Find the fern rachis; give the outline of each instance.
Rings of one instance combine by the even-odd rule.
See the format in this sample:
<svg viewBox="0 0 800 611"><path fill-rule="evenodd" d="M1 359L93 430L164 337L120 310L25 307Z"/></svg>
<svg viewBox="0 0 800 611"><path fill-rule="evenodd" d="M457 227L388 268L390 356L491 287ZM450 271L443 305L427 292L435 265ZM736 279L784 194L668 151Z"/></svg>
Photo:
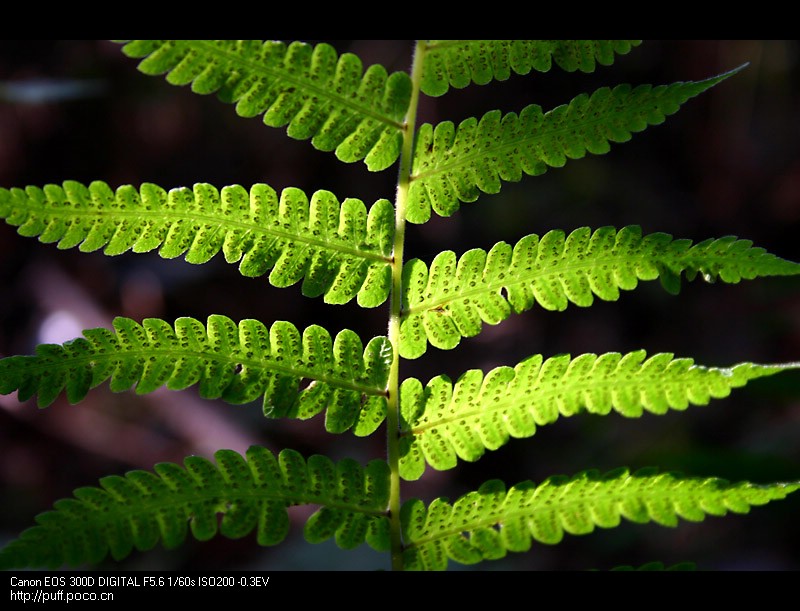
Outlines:
<svg viewBox="0 0 800 611"><path fill-rule="evenodd" d="M221 450L212 462L198 457L100 480L100 488L81 488L0 553L1 566L81 564L128 557L134 549L180 546L189 535L204 542L218 533L230 538L253 536L260 545L280 545L290 532L287 508L298 503L320 506L305 522L305 538L312 543L332 539L345 550L364 543L391 556L393 568L443 569L452 561L468 564L530 550L532 541L554 544L567 534L584 534L626 521L674 526L780 499L798 488L796 480L762 486L634 468L549 478L540 482L490 480L451 501L401 498L404 482L478 460L516 440L534 449L542 428L585 413L653 417L718 400L755 379L797 368L797 364L724 363L713 368L667 352L643 351L542 355L533 340L526 359L485 369L468 368L452 379L435 371L422 380L405 374L413 359L460 347L491 325L511 325L515 317L623 299L643 281L658 280L668 293L678 294L682 277L727 283L800 273L800 266L733 236L693 240L625 225L547 231L534 226L515 241L425 256L406 251L407 223L423 224L473 206L485 206L515 183L591 156L612 154L635 133L662 122L693 97L733 77L740 68L703 80L666 85L602 87L546 112L538 105L487 113L458 123L418 124L417 105L450 91L555 70L591 72L612 64L639 44L626 41L419 41L410 73L391 72L324 44L186 41L134 41L122 49L140 60L139 69L201 94L215 94L241 116L279 128L344 162L364 163L373 172L400 165L396 199L369 201L323 189L311 191L265 184L115 185L100 180L0 189L0 214L23 235L67 249L124 256L148 252L201 265L222 257L244 276L333 305L388 310L388 332L368 339L344 326L297 325L281 320L232 319L217 313L171 320L115 318L111 329L90 329L71 342L0 360L0 392L34 397L43 408L59 401L82 402L96 386L148 395L163 386L176 392L196 385L199 396L235 404L258 404L268 418L323 418L327 432L364 437L386 432L388 453L363 462L254 447L244 455Z"/></svg>

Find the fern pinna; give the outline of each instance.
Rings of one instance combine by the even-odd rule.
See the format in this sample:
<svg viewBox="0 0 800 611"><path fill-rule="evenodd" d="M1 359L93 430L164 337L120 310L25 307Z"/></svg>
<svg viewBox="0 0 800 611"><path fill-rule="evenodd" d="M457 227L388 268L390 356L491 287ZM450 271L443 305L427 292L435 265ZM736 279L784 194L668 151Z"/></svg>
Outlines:
<svg viewBox="0 0 800 611"><path fill-rule="evenodd" d="M799 368L798 362L702 364L684 355L647 351L539 355L534 344L521 362L466 370L453 378L434 370L423 380L405 374L417 358L455 348L493 326L511 325L516 317L616 300L646 281L657 281L672 296L694 278L731 284L763 277L798 275L800 266L736 236L677 237L631 224L529 232L512 243L428 255L405 252L407 226L449 217L504 188L583 157L601 155L678 111L683 104L738 73L742 66L701 80L659 85L601 87L548 110L534 104L455 121L416 124L424 100L461 90L556 71L593 73L633 51L640 41L417 41L410 70L393 72L322 42L198 41L120 41L122 53L137 60L139 70L232 105L237 115L256 119L343 161L398 174L394 201L265 184L115 185L103 180L0 188L0 215L21 234L63 248L117 255L150 252L200 265L220 256L246 276L332 304L386 309L387 333L366 340L350 329L300 328L291 321L242 319L209 312L206 319L115 318L109 328L92 328L65 344L41 344L30 354L0 359L0 392L47 407L62 400L79 404L93 388L107 383L113 392L197 389L201 398L259 405L267 418L322 419L327 432L364 437L385 432L386 453L367 462L253 446L244 454L220 449L211 459L197 456L101 479L97 487L79 487L0 551L0 568L80 566L118 560L159 545L171 549L194 539L254 537L258 545L280 545L291 532L290 506L312 505L303 530L309 543L332 539L344 550L365 544L388 555L392 569L446 569L451 563L472 564L530 550L533 543L557 544L565 537L630 522L669 525L737 512L783 498L800 488L800 480L760 483L681 473L638 465L509 482L494 478L452 500L407 498L403 484L477 460L564 418L616 413L627 418L662 415L719 400L756 379ZM642 568L666 568L659 560Z"/></svg>

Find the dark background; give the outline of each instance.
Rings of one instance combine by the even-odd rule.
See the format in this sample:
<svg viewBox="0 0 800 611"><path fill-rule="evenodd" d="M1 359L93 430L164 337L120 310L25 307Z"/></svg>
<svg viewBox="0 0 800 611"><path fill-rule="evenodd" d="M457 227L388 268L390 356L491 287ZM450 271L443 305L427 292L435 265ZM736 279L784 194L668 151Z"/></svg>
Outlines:
<svg viewBox="0 0 800 611"><path fill-rule="evenodd" d="M554 229L633 224L695 240L734 234L787 259L800 260L800 156L797 111L800 106L800 42L783 40L649 41L594 74L539 73L422 100L420 122L459 121L495 109L518 112L530 102L549 109L602 86L700 80L749 62L749 68L684 105L680 112L600 157L591 156L502 188L502 193L465 205L455 216L408 228L407 256L429 261L441 250L463 251ZM361 163L346 165L253 119L239 118L231 106L144 75L109 41L0 41L0 184L5 188L100 179L113 186L153 182L167 189L206 181L217 186L265 182L276 188L324 189L367 202L394 195L396 167L371 175ZM228 448L243 452L252 443L365 461L384 455L384 437L329 436L319 417L307 422L265 421L258 405L234 406L198 399L197 391L111 394L104 384L76 407L61 399L43 412L10 396L0 398L0 544L14 537L56 500L107 475ZM212 313L264 321L289 320L301 328L316 322L333 332L352 327L365 341L386 331L387 306L365 312L354 303L335 307L302 297L298 286L277 290L265 280L244 278L219 255L202 267L152 254L114 256L59 249L20 236L6 224L0 226L0 355L30 354L37 342L63 342L88 327L109 326L114 316L206 319ZM410 484L403 498L457 497L495 476L510 484L594 468L658 466L695 475L766 482L800 477L800 375L791 372L753 383L724 400L659 417L576 416L542 428L530 439L513 441L479 461L441 474L429 469L422 481ZM741 361L778 362L800 360L800 297L796 278L767 278L735 285L687 283L676 298L649 281L615 301L553 314L536 306L446 353L432 349L420 360L403 363L401 374L427 380L441 372L454 378L467 369L514 365L528 355L620 351L671 352L709 366L727 366ZM530 552L479 565L481 569L606 569L620 564L695 561L701 569L800 569L799 499L797 495L744 515L670 528L628 524L549 547L534 543ZM193 542L175 551L157 549L127 558L122 568L191 569L386 569L388 561L364 545L355 551L340 551L333 543L312 546L301 539L303 511L293 511L295 525L287 541L275 548L259 549L252 540ZM336 41L333 46L395 71L409 68L412 41ZM29 95L31 79L55 79L81 83L78 97L48 93L40 100L21 99L17 84Z"/></svg>

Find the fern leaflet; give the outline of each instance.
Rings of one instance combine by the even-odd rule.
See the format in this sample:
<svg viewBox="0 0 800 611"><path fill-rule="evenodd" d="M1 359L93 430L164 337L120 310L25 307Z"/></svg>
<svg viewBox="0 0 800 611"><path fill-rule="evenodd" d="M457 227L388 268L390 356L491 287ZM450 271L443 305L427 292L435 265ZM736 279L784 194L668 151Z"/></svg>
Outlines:
<svg viewBox="0 0 800 611"><path fill-rule="evenodd" d="M591 95L581 94L570 102L546 113L537 105L529 105L519 114L509 113L502 117L500 110L491 111L478 120L473 117L461 122L457 129L451 121L445 121L434 127L427 123L420 127L416 143L409 196L407 220L413 223L425 223L430 217L431 209L441 216L449 216L457 211L461 202L474 202L481 192L493 194L500 192L502 181L519 181L523 173L536 176L544 173L548 167L562 167L568 159L581 159L586 153L605 154L611 149L609 143L630 141L631 134L663 122L666 116L675 113L683 103L739 71L742 67L700 82L682 82L656 87L642 85L632 88L628 85L599 89Z"/></svg>
<svg viewBox="0 0 800 611"><path fill-rule="evenodd" d="M380 425L387 413L385 387L392 358L391 345L386 337L374 337L365 348L354 331L342 330L333 341L325 329L312 324L302 334L289 322L275 322L270 329L257 320L243 320L238 324L221 315L211 315L207 328L193 318L179 318L173 327L159 319L147 319L140 325L130 319L119 317L114 320L114 331L101 328L84 331L84 336L61 345L38 345L35 356L14 356L0 360L0 393L5 394L18 390L19 400L25 400L38 393L38 404L42 407L50 405L64 389L71 404L82 400L89 390L110 379L111 391L121 392L135 385L138 394L149 393L163 385L177 391L199 383L199 395L208 399L220 398L235 404L251 402L262 396L265 416L308 419L326 409L326 429L331 432L342 432L352 427L356 435L369 435ZM301 389L302 382L311 380L310 384Z"/></svg>
<svg viewBox="0 0 800 611"><path fill-rule="evenodd" d="M700 275L709 282L717 278L729 283L764 276L800 274L800 264L785 260L752 246L752 242L730 236L702 241L694 245L688 239L674 239L666 233L654 233L643 237L639 226L628 226L618 231L612 227L599 228L592 233L588 227L579 228L567 236L561 231L551 231L540 238L534 234L525 237L513 247L504 242L497 243L488 253L481 249L468 250L459 260L452 251L444 251L435 257L429 268L419 259L409 260L404 267L404 296L399 353L405 358L417 358L426 352L428 340L435 348L451 349L458 345L461 338L475 336L481 331L482 323L497 324L515 313L526 311L536 303L549 310L564 310L570 302L582 307L591 306L595 295L606 301L619 299L619 289L632 290L643 280L659 279L666 290L675 295L679 290L681 273L691 280Z"/></svg>
<svg viewBox="0 0 800 611"><path fill-rule="evenodd" d="M426 42L421 89L428 96L440 96L446 94L450 86L462 89L473 83L481 85L489 83L492 79L507 80L512 72L521 75L528 74L532 69L542 72L550 71L553 61L562 69L569 72L580 70L584 72L593 72L597 63L607 66L612 64L616 54L626 54L641 41L585 40L430 40Z"/></svg>
<svg viewBox="0 0 800 611"><path fill-rule="evenodd" d="M559 544L565 533L579 535L591 533L596 526L603 528L618 527L622 518L637 523L655 522L663 526L676 527L680 519L697 522L704 520L706 515L723 516L729 512L748 513L750 508L783 498L800 488L800 482L759 485L747 482L732 483L716 478L692 478L673 473L659 473L649 468L630 474L626 468L600 475L597 471L585 471L571 478L560 476L550 477L538 486L528 481L506 490L504 484L498 480L487 481L477 491L466 494L452 505L436 498L427 509L422 501L414 499L403 504L402 515L406 545L405 556L406 567L410 569L444 570L449 559L464 564L473 564L482 560L503 558L507 552L524 552L530 549L532 540L547 544Z"/></svg>
<svg viewBox="0 0 800 611"><path fill-rule="evenodd" d="M507 443L510 438L526 438L535 434L537 427L553 423L561 416L569 417L584 411L605 416L613 410L626 417L637 418L645 411L660 415L671 409L684 410L690 405L707 405L711 399L727 397L733 388L742 387L751 380L792 369L800 369L800 363L769 365L741 363L729 368L711 368L697 365L689 358L675 359L671 353L655 354L647 360L645 350L625 354L607 353L602 355L584 354L572 359L566 354L544 360L540 354L530 357L514 367L499 367L485 375L479 370L468 371L453 384L446 376L434 377L424 388L418 380L409 377L401 386L402 432L400 468L401 478L416 481L424 472L426 463L439 470L455 468L458 459L476 462L486 449L495 450Z"/></svg>
<svg viewBox="0 0 800 611"><path fill-rule="evenodd" d="M321 43L314 46L300 42L285 43L277 41L138 41L127 42L122 50L128 57L143 58L138 69L148 75L167 74L166 80L173 85L191 84L194 93L207 94L217 92L222 101L236 104L236 112L242 117L253 117L263 113L263 123L273 127L287 126L287 134L294 139L310 139L316 149L334 152L341 161L352 162L363 159L370 171L384 170L398 159L402 142L402 124L410 102L411 82L407 72L388 73L377 63L364 70L360 59L350 52L339 56L331 44Z"/></svg>
<svg viewBox="0 0 800 611"><path fill-rule="evenodd" d="M253 446L246 452L246 458L230 450L220 450L215 455L217 465L198 455L184 459L185 468L168 462L156 465L153 473L139 470L130 472L124 477L112 476L100 479L101 488L77 488L73 498L57 501L53 510L37 516L37 523L0 551L0 569L34 566L54 568L100 562L109 555L116 561L126 557L135 549L141 551L152 549L161 541L168 550L184 543L188 530L197 540L206 541L219 533L228 538L242 538L255 530L259 545L276 545L287 537L289 530L288 506L300 504L323 505L305 523L305 536L309 542L320 542L333 537L341 548L350 549L366 542L375 549L385 551L389 546L388 523L385 513L389 495L389 471L385 461L375 460L363 467L350 458L336 463L323 456L315 455L306 460L294 450L285 450L277 457L262 447Z"/></svg>
<svg viewBox="0 0 800 611"><path fill-rule="evenodd" d="M85 253L103 248L106 255L116 255L127 251L146 252L159 248L160 256L171 259L184 254L188 262L202 265L222 250L228 263L240 262L239 271L247 277L261 276L271 270L269 280L274 286L287 287L303 279L302 294L311 297L323 295L327 303L344 304L356 296L361 306L376 307L387 299L391 281L390 264L393 234L393 207L388 200L378 200L368 212L362 201L350 197L341 203L328 191L317 191L310 200L300 189L286 188L279 197L269 185L256 184L248 191L240 186L226 186L220 191L207 183L168 191L147 182L138 190L127 184L114 191L101 180L87 185L67 180L62 186L54 186L0 189L0 215L26 237L38 236L41 242L57 242L61 250L78 246Z"/></svg>

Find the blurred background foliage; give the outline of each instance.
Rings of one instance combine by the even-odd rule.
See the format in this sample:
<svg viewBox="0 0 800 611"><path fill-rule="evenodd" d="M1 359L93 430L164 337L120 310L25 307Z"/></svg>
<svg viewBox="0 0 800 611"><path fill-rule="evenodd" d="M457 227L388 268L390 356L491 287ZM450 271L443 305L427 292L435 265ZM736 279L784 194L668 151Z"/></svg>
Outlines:
<svg viewBox="0 0 800 611"><path fill-rule="evenodd" d="M600 157L591 156L503 188L501 193L464 206L455 216L408 228L407 256L429 261L443 249L463 251L554 229L633 224L697 241L733 233L787 259L800 260L800 121L800 42L795 40L649 41L593 75L552 71L422 99L421 122L458 121L495 109L517 112L532 102L549 109L603 86L699 80L750 62L749 68L686 104L680 112ZM113 186L154 182L163 187L267 183L276 188L324 189L367 202L394 195L396 168L373 175L361 164L346 165L253 119L239 118L229 106L144 75L109 41L0 41L0 185L7 187L101 179ZM33 523L33 516L81 485L95 485L100 477L228 448L242 452L251 444L367 460L384 454L385 439L327 435L319 417L307 422L265 421L258 405L234 406L201 400L195 391L111 394L104 385L75 407L62 399L44 412L11 396L0 398L0 544ZM17 235L14 227L0 225L0 355L30 354L38 342L65 342L85 328L109 325L114 316L206 319L212 313L264 321L289 320L301 328L316 322L334 332L351 327L365 340L385 332L387 309L361 310L354 304L333 307L301 296L299 288L275 289L263 278L245 279L219 256L201 267L151 254L108 256L60 250ZM409 485L405 496L456 498L491 477L508 483L595 468L658 466L695 475L764 481L800 478L800 376L790 372L752 385L708 406L633 420L583 415L540 428L532 439L513 441L479 461L442 474L429 470L421 481ZM737 285L688 283L675 298L650 281L617 301L555 313L536 308L485 331L447 354L432 349L420 360L403 363L401 375L428 379L442 372L454 378L467 369L513 365L530 354L647 350L692 357L701 365L726 366L740 361L775 362L800 359L800 293L796 279L762 279ZM535 544L531 552L479 565L479 569L606 569L620 564L695 561L701 569L800 569L799 497L745 515L681 525L677 530L628 524L549 547ZM252 537L239 541L216 540L130 556L120 567L158 569L385 569L389 561L364 546L353 552L303 542L300 523L309 510L297 508L292 535L278 548L257 548ZM412 41L336 41L332 45L395 71L409 69Z"/></svg>

